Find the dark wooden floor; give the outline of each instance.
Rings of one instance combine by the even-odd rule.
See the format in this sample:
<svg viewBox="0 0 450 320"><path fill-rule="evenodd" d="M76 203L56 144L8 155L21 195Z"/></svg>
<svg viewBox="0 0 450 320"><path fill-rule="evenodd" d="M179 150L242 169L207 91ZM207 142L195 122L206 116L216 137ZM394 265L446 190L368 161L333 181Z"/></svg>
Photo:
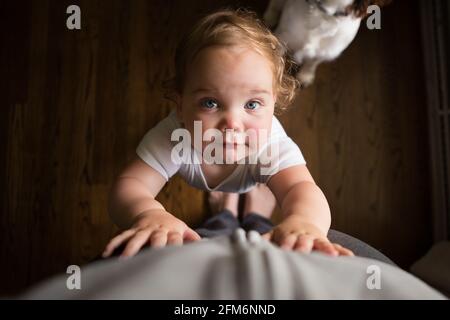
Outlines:
<svg viewBox="0 0 450 320"><path fill-rule="evenodd" d="M171 104L163 99L159 83L171 75L173 52L181 33L203 13L223 6L241 4L262 13L268 1L180 1L143 1L5 0L0 3L0 104L1 108L0 207L0 294L14 293L54 273L65 272L67 265L86 263L98 254L116 230L108 219L106 204L108 190L115 176L134 153L135 147L145 132L169 112ZM374 32L362 26L356 39L338 61L320 66L315 84L300 94L292 110L280 118L288 132L301 147L313 176L326 195L332 208L333 228L349 233L380 249L403 267L407 267L427 250L431 243L431 224L426 113L418 6L416 1L396 1L382 14L382 29ZM195 225L205 216L205 195L187 186L176 177L158 197L169 211ZM69 4L79 4L82 11L82 31L70 31L65 27L66 9Z"/></svg>

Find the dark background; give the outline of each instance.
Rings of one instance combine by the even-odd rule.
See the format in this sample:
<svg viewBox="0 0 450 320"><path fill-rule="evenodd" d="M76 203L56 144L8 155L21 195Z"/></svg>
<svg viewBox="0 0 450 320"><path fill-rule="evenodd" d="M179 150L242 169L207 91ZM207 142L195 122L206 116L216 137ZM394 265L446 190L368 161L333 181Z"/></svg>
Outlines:
<svg viewBox="0 0 450 320"><path fill-rule="evenodd" d="M146 131L168 114L171 104L163 98L160 83L173 73L172 60L175 46L183 31L194 23L202 14L227 5L243 5L262 14L269 1L227 1L193 0L189 1L99 0L94 1L54 0L17 1L5 0L0 2L0 139L1 146L0 167L0 294L16 293L50 275L65 272L68 265L86 263L99 254L116 230L109 220L106 208L108 190L119 171L134 154L136 146ZM427 115L418 0L394 0L394 4L382 9L382 30L368 30L364 22L355 40L337 61L320 66L315 84L299 94L291 110L280 118L288 133L300 146L316 182L326 195L332 210L333 228L350 234L374 246L405 268L424 254L432 243L428 158ZM205 195L175 177L157 197L167 209L193 226L204 218L207 212ZM71 3L81 6L82 30L72 31L66 28L66 9Z"/></svg>

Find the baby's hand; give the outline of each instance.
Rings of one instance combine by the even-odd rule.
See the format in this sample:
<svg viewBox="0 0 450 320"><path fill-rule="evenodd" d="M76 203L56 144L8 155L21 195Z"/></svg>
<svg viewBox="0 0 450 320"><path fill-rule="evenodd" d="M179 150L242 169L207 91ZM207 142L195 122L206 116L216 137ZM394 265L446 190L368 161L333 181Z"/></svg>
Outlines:
<svg viewBox="0 0 450 320"><path fill-rule="evenodd" d="M294 218L290 220L290 216L278 225L271 231L263 235L264 238L277 244L284 249L297 251L305 253L309 253L313 250L316 250L332 256L354 256L353 252L335 243L331 243L322 233L318 228L312 225L299 222Z"/></svg>
<svg viewBox="0 0 450 320"><path fill-rule="evenodd" d="M148 245L155 247L162 247L166 245L181 245L184 241L188 242L200 240L201 238L195 231L190 228L183 222L164 210L151 210L143 213L138 216L130 229L124 231L112 239L107 245L102 255L105 258L111 255L116 248L125 243L127 244L120 257L130 257L135 255L143 246Z"/></svg>

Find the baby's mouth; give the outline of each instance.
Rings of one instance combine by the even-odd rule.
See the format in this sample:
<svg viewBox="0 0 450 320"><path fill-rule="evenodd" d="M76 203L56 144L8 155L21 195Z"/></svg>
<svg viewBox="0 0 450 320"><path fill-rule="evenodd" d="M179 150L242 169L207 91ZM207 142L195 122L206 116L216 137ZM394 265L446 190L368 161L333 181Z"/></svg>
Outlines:
<svg viewBox="0 0 450 320"><path fill-rule="evenodd" d="M225 134L223 137L223 144L226 145L235 145L233 146L242 145L246 145L247 143L247 137L243 134L238 133L236 134Z"/></svg>
<svg viewBox="0 0 450 320"><path fill-rule="evenodd" d="M241 146L241 147L244 146L244 147L248 145L244 143L223 143L223 147L226 148L237 148Z"/></svg>

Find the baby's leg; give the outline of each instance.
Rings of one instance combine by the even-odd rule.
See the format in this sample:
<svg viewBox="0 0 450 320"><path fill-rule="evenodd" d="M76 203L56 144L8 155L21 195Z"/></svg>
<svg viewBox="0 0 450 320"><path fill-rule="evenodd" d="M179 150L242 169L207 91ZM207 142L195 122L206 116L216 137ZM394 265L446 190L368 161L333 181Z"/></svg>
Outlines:
<svg viewBox="0 0 450 320"><path fill-rule="evenodd" d="M272 230L273 224L270 220L270 218L276 205L276 200L270 189L265 184L258 184L256 187L249 191L246 195L241 227L247 231L254 230L262 234Z"/></svg>
<svg viewBox="0 0 450 320"><path fill-rule="evenodd" d="M210 238L225 235L231 235L233 231L239 227L239 222L237 218L238 214L238 209L239 195L235 193L211 192L209 196L209 202L213 215L213 216L206 220L200 227L194 230L203 238Z"/></svg>
<svg viewBox="0 0 450 320"><path fill-rule="evenodd" d="M223 210L227 210L236 217L238 216L238 210L239 194L235 193L227 193L218 191L214 191L209 193L208 201L212 213L215 214L222 212Z"/></svg>

